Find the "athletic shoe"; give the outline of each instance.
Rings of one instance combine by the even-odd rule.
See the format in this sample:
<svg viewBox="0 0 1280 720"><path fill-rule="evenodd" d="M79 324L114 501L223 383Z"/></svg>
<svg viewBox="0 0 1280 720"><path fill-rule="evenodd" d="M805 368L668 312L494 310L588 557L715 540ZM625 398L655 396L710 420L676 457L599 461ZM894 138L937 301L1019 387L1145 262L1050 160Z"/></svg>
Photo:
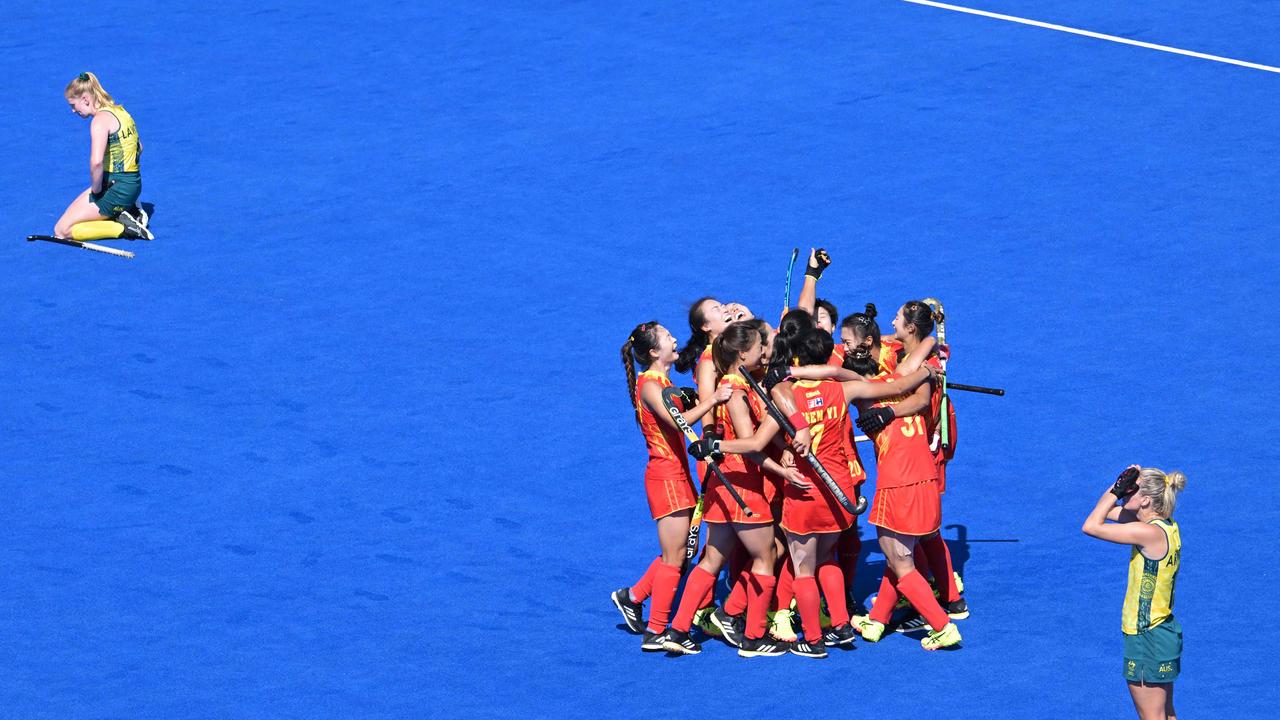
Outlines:
<svg viewBox="0 0 1280 720"><path fill-rule="evenodd" d="M963 595L964 591L964 584L961 577L958 572L953 571L953 575L957 589L958 593Z"/></svg>
<svg viewBox="0 0 1280 720"><path fill-rule="evenodd" d="M629 589L625 587L613 592L611 596L612 601L622 615L624 622L632 633L639 634L645 631L645 624L642 617L643 607L641 603L632 602Z"/></svg>
<svg viewBox="0 0 1280 720"><path fill-rule="evenodd" d="M811 643L807 640L801 640L790 644L788 649L792 654L819 659L829 657L825 647L822 643Z"/></svg>
<svg viewBox="0 0 1280 720"><path fill-rule="evenodd" d="M820 606L820 627L824 629L824 630L832 626L831 618L827 612L825 598Z"/></svg>
<svg viewBox="0 0 1280 720"><path fill-rule="evenodd" d="M680 631L673 628L670 629L660 637L662 647L669 652L690 655L700 653L702 649L700 644L692 640L687 632Z"/></svg>
<svg viewBox="0 0 1280 720"><path fill-rule="evenodd" d="M712 606L701 608L694 613L693 624L701 629L707 636L714 637L722 637L720 629L713 624L711 620L712 613L717 609L713 604Z"/></svg>
<svg viewBox="0 0 1280 720"><path fill-rule="evenodd" d="M116 219L124 228L124 232L123 237L131 239L138 239L153 240L154 237L147 227L127 211L121 211Z"/></svg>
<svg viewBox="0 0 1280 720"><path fill-rule="evenodd" d="M883 635L885 628L884 624L869 618L866 618L858 624L855 628L865 641L874 643L880 641Z"/></svg>
<svg viewBox="0 0 1280 720"><path fill-rule="evenodd" d="M772 637L778 640L786 642L794 642L798 637L793 626L793 612L789 609L769 613L769 632Z"/></svg>
<svg viewBox="0 0 1280 720"><path fill-rule="evenodd" d="M778 656L786 654L790 643L776 641L771 638L744 638L741 646L739 646L738 653L739 657Z"/></svg>
<svg viewBox="0 0 1280 720"><path fill-rule="evenodd" d="M955 623L951 622L946 625L941 631L931 631L926 637L921 640L921 646L926 650L936 650L957 645L961 642L961 635Z"/></svg>
<svg viewBox="0 0 1280 720"><path fill-rule="evenodd" d="M945 604L944 608L947 612L950 618L954 620L965 619L970 615L966 600L962 597L954 601Z"/></svg>
<svg viewBox="0 0 1280 720"><path fill-rule="evenodd" d="M140 224L145 227L149 226L149 215L145 209L140 203L134 207L135 212L133 214Z"/></svg>
<svg viewBox="0 0 1280 720"><path fill-rule="evenodd" d="M915 613L900 622L894 627L894 631L900 633L906 633L922 629L931 629L926 620L919 613Z"/></svg>
<svg viewBox="0 0 1280 720"><path fill-rule="evenodd" d="M847 606L849 610L851 624L855 626L862 620L869 616L869 609L862 603L855 600L850 596L847 601Z"/></svg>
<svg viewBox="0 0 1280 720"><path fill-rule="evenodd" d="M823 644L830 647L850 645L854 643L856 635L850 624L846 624L834 627L824 633L823 638Z"/></svg>
<svg viewBox="0 0 1280 720"><path fill-rule="evenodd" d="M665 633L653 633L646 630L643 636L643 640L641 646L641 650L647 652L660 652L665 650L664 643Z"/></svg>
<svg viewBox="0 0 1280 720"><path fill-rule="evenodd" d="M718 607L710 615L710 621L721 633L725 641L736 647L741 647L745 636L744 620L740 617L730 616L722 607Z"/></svg>

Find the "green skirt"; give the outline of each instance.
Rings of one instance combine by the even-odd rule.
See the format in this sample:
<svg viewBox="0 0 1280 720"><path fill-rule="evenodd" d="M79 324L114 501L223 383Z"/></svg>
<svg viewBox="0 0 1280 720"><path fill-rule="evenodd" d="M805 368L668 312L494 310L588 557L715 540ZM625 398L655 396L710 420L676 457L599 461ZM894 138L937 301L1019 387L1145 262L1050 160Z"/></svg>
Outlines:
<svg viewBox="0 0 1280 720"><path fill-rule="evenodd" d="M109 173L103 178L104 191L96 195L91 192L89 199L98 207L100 214L108 218L114 218L122 212L135 206L140 195L141 187L140 173Z"/></svg>
<svg viewBox="0 0 1280 720"><path fill-rule="evenodd" d="M1161 624L1135 635L1124 634L1124 678L1130 682L1154 683L1172 683L1179 675L1183 641L1181 626L1175 618L1171 617Z"/></svg>

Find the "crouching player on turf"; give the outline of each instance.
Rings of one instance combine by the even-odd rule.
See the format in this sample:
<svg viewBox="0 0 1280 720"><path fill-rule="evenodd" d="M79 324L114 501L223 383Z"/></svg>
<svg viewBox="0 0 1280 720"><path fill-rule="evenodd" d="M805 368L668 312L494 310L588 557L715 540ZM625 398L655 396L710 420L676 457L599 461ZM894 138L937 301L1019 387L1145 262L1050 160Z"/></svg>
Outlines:
<svg viewBox="0 0 1280 720"><path fill-rule="evenodd" d="M91 126L90 186L72 201L55 226L55 236L83 241L87 240L120 238L152 240L153 236L147 228L147 214L136 204L141 191L140 162L142 147L134 120L106 91L93 73L84 72L67 85L65 97L73 112L84 118L92 117Z"/></svg>
<svg viewBox="0 0 1280 720"><path fill-rule="evenodd" d="M661 555L653 561L641 580L630 588L621 588L613 593L612 599L630 630L639 633L643 631L642 651L659 651L663 649L660 637L667 624L683 566L693 510L699 498L690 477L683 435L662 405L662 390L673 386L667 374L678 356L676 339L655 320L636 326L621 350L631 403L648 448L649 458L645 474L645 487L652 516L657 524ZM726 389L699 403L687 395L681 403L686 423L696 422L731 395ZM647 630L642 618L642 602L652 596L651 610ZM642 366L643 372L637 377L634 365Z"/></svg>
<svg viewBox="0 0 1280 720"><path fill-rule="evenodd" d="M1180 564L1180 530L1172 516L1178 495L1186 485L1185 474L1175 471L1167 473L1155 468L1144 468L1134 465L1122 472L1113 486L1104 492L1082 526L1083 533L1103 540L1131 546L1127 588L1122 613L1122 628L1124 635L1124 672L1135 707L1141 720L1174 719L1173 684L1179 674L1182 648L1182 628L1172 612L1175 583Z"/></svg>

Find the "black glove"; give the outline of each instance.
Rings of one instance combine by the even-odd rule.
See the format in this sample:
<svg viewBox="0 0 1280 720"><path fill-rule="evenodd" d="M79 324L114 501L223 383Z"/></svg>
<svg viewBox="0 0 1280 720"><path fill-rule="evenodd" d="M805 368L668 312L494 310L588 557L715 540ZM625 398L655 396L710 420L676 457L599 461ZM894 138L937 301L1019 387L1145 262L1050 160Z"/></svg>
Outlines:
<svg viewBox="0 0 1280 720"><path fill-rule="evenodd" d="M813 261L817 264L817 268L811 265L807 267L806 275L812 277L816 280L819 280L824 271L831 263L831 259L827 252L822 248L818 248L814 253Z"/></svg>
<svg viewBox="0 0 1280 720"><path fill-rule="evenodd" d="M874 408L860 414L856 421L857 427L866 434L871 435L877 433L886 427L894 420L896 416L892 408L888 407L882 407L880 408Z"/></svg>
<svg viewBox="0 0 1280 720"><path fill-rule="evenodd" d="M704 433L702 439L691 444L688 449L689 454L700 460L706 460L709 456L713 462L719 462L723 460L723 455L720 451L720 445L722 438L713 430L707 429Z"/></svg>
<svg viewBox="0 0 1280 720"><path fill-rule="evenodd" d="M698 404L698 395L696 389L688 387L679 388L681 401L683 406L683 411L688 411Z"/></svg>
<svg viewBox="0 0 1280 720"><path fill-rule="evenodd" d="M1133 495L1138 490L1138 477L1140 472L1139 468L1131 466L1125 469L1118 477L1110 492L1120 499L1125 499Z"/></svg>
<svg viewBox="0 0 1280 720"><path fill-rule="evenodd" d="M763 384L767 392L770 391L778 384L790 379L790 369L782 365L771 365L767 370L763 379Z"/></svg>

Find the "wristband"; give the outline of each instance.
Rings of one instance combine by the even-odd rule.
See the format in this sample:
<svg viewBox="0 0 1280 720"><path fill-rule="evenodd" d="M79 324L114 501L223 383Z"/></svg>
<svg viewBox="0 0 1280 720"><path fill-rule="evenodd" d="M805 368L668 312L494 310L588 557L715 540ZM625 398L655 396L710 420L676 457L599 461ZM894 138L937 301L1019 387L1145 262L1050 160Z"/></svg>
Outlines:
<svg viewBox="0 0 1280 720"><path fill-rule="evenodd" d="M804 417L803 413L799 411L795 411L788 419L792 426L798 430L802 428L808 429L808 424Z"/></svg>

